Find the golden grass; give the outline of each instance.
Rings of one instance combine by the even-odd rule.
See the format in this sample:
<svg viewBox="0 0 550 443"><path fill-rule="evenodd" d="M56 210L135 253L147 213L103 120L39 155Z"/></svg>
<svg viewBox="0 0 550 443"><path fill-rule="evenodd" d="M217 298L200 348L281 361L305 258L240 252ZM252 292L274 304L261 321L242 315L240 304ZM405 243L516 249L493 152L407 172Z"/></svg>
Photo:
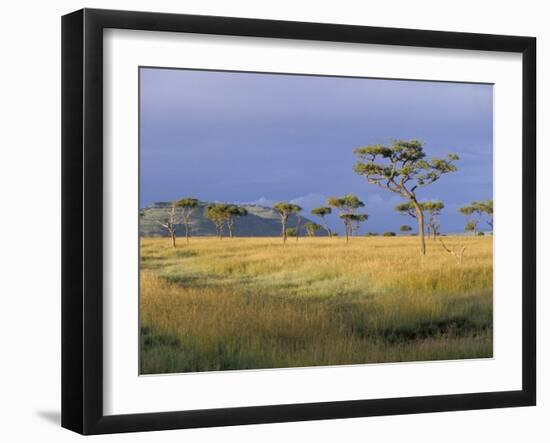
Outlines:
<svg viewBox="0 0 550 443"><path fill-rule="evenodd" d="M143 239L141 251L141 373L180 372L254 368L285 367L401 361L490 357L492 353L492 237L445 237L445 243L452 247L463 243L466 247L463 262L459 263L436 242L428 241L427 255L420 259L417 237L371 238L352 238L347 245L343 239L311 238L290 239L284 247L279 238L192 238L189 246L180 241L177 249L172 249L165 238Z"/></svg>

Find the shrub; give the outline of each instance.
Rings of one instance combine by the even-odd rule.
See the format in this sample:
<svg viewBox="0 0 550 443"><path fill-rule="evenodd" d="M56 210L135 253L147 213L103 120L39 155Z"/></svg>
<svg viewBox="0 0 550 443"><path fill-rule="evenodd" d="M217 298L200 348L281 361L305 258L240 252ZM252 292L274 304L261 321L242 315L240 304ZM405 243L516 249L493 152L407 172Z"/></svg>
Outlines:
<svg viewBox="0 0 550 443"><path fill-rule="evenodd" d="M483 232L479 232L478 231L477 236L483 236L486 234Z"/></svg>
<svg viewBox="0 0 550 443"><path fill-rule="evenodd" d="M392 237L396 236L396 233L391 231L386 231L388 232L384 232L383 235L385 237Z"/></svg>
<svg viewBox="0 0 550 443"><path fill-rule="evenodd" d="M369 237L372 236L378 236L379 234L375 232L369 232L365 233L365 236Z"/></svg>

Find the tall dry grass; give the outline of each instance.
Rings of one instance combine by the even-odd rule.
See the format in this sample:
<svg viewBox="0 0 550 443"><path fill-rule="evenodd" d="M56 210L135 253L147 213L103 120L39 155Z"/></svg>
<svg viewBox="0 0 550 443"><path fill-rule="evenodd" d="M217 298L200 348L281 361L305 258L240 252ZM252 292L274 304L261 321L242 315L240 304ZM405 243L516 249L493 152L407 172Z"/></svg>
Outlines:
<svg viewBox="0 0 550 443"><path fill-rule="evenodd" d="M342 239L301 238L297 243L292 239L284 246L277 238L237 238L231 239L193 238L190 244L171 249L166 239L143 239L141 253L141 372L152 373L304 366L486 357L492 356L492 238L445 237L445 243L452 247L460 243L467 247L461 264L435 242L428 242L427 256L420 259L416 237L378 238L353 238L348 245Z"/></svg>

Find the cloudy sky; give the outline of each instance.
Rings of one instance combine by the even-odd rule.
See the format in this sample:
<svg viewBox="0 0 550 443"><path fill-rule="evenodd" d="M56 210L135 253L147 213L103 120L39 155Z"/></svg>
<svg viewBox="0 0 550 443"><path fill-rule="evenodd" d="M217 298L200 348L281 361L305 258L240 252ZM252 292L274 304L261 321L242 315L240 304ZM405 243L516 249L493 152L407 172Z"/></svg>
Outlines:
<svg viewBox="0 0 550 443"><path fill-rule="evenodd" d="M403 224L414 225L414 221L399 215L392 209L402 200L399 196L370 184L351 170L355 161L352 149L374 143L389 143L394 139L419 139L429 157L453 152L459 155L458 172L444 176L437 182L418 191L420 200L441 199L446 205L441 218L443 232L462 231L465 218L457 213L457 208L470 201L492 198L492 135L493 89L491 85L371 79L241 73L142 68L140 72L140 203L142 207L158 201L168 201L187 196L207 201L254 202L268 206L279 200L294 201L307 211L326 202L326 197L354 193L366 203L364 210L370 217L360 232L396 230ZM341 222L334 218L331 222L337 228Z"/></svg>

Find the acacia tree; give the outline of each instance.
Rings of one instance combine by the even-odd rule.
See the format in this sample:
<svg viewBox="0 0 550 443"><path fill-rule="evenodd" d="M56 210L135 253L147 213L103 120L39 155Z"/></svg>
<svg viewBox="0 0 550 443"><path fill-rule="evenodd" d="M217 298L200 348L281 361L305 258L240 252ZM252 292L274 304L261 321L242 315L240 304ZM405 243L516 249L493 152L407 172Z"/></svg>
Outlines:
<svg viewBox="0 0 550 443"><path fill-rule="evenodd" d="M412 227L408 225L404 225L400 226L400 231L403 232L410 232L412 231Z"/></svg>
<svg viewBox="0 0 550 443"><path fill-rule="evenodd" d="M317 207L319 208L314 208L311 212L311 214L320 217L324 225L324 229L325 229L329 237L332 237L332 233L328 223L325 218L326 216L331 214L333 210L329 207Z"/></svg>
<svg viewBox="0 0 550 443"><path fill-rule="evenodd" d="M344 225L346 238L346 242L348 242L353 229L354 223L359 223L367 219L367 214L356 214L356 209L366 206L358 197L352 194L349 194L341 197L328 197L327 202L328 206L336 208L339 212L339 216ZM355 215L362 217L351 217Z"/></svg>
<svg viewBox="0 0 550 443"><path fill-rule="evenodd" d="M491 199L492 200L487 200L479 202L478 201L478 205L482 213L484 213L487 217L488 218L487 223L490 227L492 232L493 228L493 200Z"/></svg>
<svg viewBox="0 0 550 443"><path fill-rule="evenodd" d="M182 198L175 203L175 206L182 209L182 219L184 227L187 245L189 242L190 224L190 220L193 213L198 205L198 200L193 198Z"/></svg>
<svg viewBox="0 0 550 443"><path fill-rule="evenodd" d="M306 230L307 235L311 237L315 236L318 231L322 228L322 226L316 223L312 222L308 222L304 224L304 226Z"/></svg>
<svg viewBox="0 0 550 443"><path fill-rule="evenodd" d="M176 205L174 201L171 206L170 210L164 222L157 222L166 229L171 240L172 248L176 248L176 226L178 221L177 216Z"/></svg>
<svg viewBox="0 0 550 443"><path fill-rule="evenodd" d="M282 227L281 234L284 243L286 243L287 238L287 234L286 225L289 217L291 213L296 213L302 210L301 206L287 202L282 201L277 203L272 207L278 212L280 217L281 227Z"/></svg>
<svg viewBox="0 0 550 443"><path fill-rule="evenodd" d="M348 237L347 232L351 236L356 235L359 228L360 224L368 219L368 215L366 214L343 213L338 215L343 221L345 226L347 225L346 237L346 241L348 241Z"/></svg>
<svg viewBox="0 0 550 443"><path fill-rule="evenodd" d="M474 201L469 204L458 209L460 213L466 216L466 222L465 231L469 231L476 235L477 233L477 226L481 220L482 215L487 215L487 223L493 231L493 200L486 200L484 201Z"/></svg>
<svg viewBox="0 0 550 443"><path fill-rule="evenodd" d="M441 201L428 201L424 202L422 206L424 211L428 214L427 226L428 230L428 235L432 236L433 240L436 240L438 235L440 226L439 219L441 212L444 208L444 203Z"/></svg>
<svg viewBox="0 0 550 443"><path fill-rule="evenodd" d="M419 204L424 213L427 214L427 220L425 220L426 229L427 229L429 237L435 240L439 231L439 217L444 206L444 203L440 201L427 201L421 202ZM407 215L416 218L417 216L416 210L411 201L399 204L394 208L403 215Z"/></svg>
<svg viewBox="0 0 550 443"><path fill-rule="evenodd" d="M222 204L210 204L205 207L204 213L205 217L209 219L215 226L216 234L222 240L223 232L223 226L227 219L228 205Z"/></svg>
<svg viewBox="0 0 550 443"><path fill-rule="evenodd" d="M467 232L471 232L476 236L477 230L477 226L479 222L479 217L481 214L481 210L477 202L473 202L469 205L465 205L457 210L466 217L466 224L464 230Z"/></svg>
<svg viewBox="0 0 550 443"><path fill-rule="evenodd" d="M354 154L359 158L353 169L357 174L365 177L369 183L373 184L397 194L411 202L415 210L418 223L418 230L421 255L425 255L424 218L424 212L418 201L417 193L418 189L436 182L442 175L458 170L454 164L459 158L456 154L449 153L446 159L434 158L427 160L422 143L416 140L407 141L397 140L388 146L380 144L370 145L355 149Z"/></svg>
<svg viewBox="0 0 550 443"><path fill-rule="evenodd" d="M242 217L248 215L248 211L243 207L235 205L230 205L226 207L225 214L225 219L228 229L230 238L234 237L233 236L233 230L234 222L236 217Z"/></svg>

